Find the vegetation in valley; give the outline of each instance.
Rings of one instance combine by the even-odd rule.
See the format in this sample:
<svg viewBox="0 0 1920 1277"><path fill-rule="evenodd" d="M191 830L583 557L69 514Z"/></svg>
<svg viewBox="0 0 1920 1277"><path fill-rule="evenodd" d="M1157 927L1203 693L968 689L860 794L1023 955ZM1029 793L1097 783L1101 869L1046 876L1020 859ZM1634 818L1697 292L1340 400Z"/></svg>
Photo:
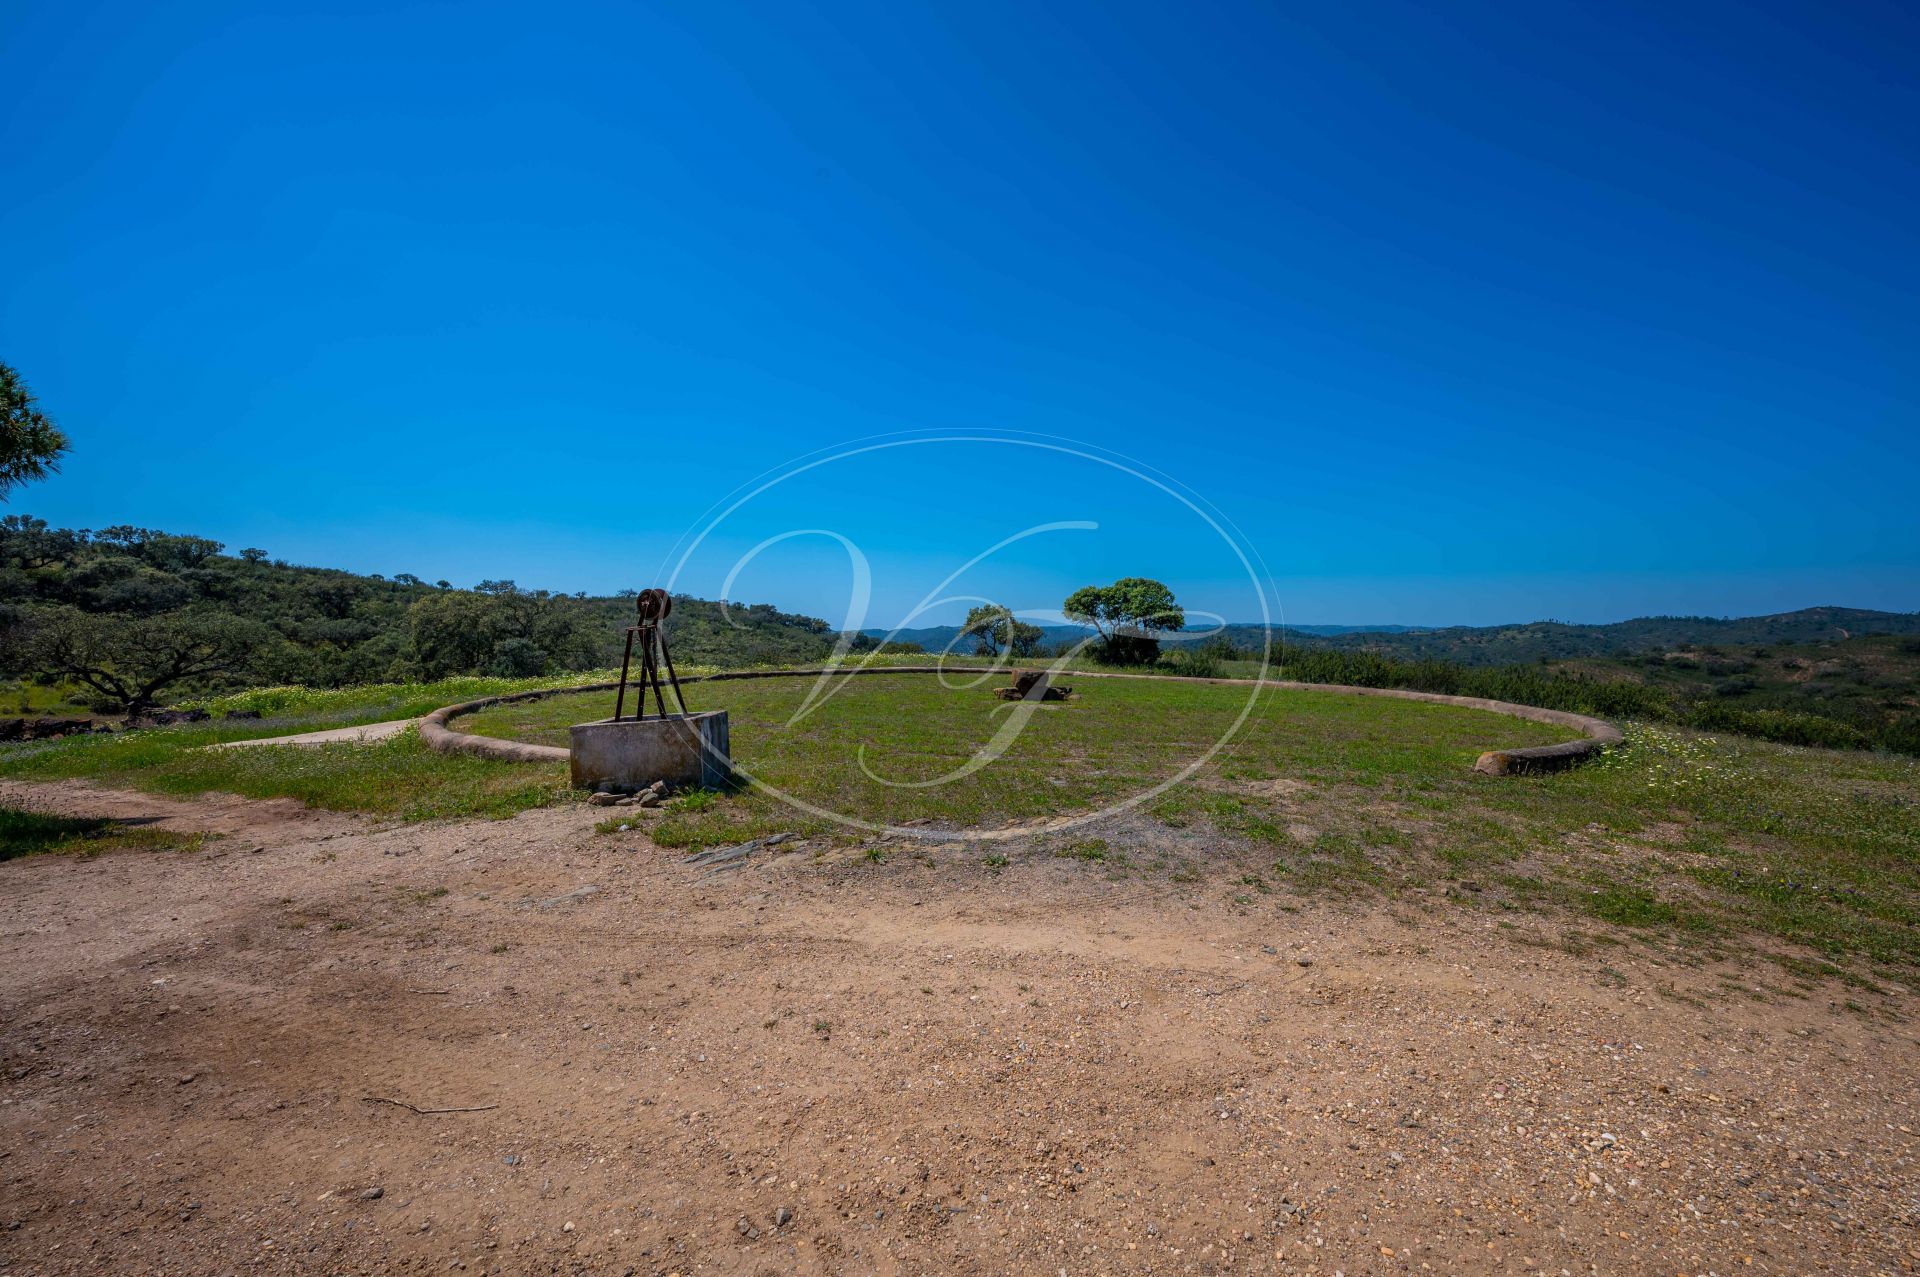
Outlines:
<svg viewBox="0 0 1920 1277"><path fill-rule="evenodd" d="M1374 652L1288 645L1272 654L1269 676L1308 682L1402 688L1502 700L1623 720L1644 719L1757 737L1781 743L1843 749L1880 749L1920 756L1920 637L1880 635L1752 648L1708 646L1653 650L1632 656L1504 666L1473 666L1433 659L1400 660ZM1245 678L1259 672L1253 653L1216 645L1167 655L1165 662L1176 672Z"/></svg>
<svg viewBox="0 0 1920 1277"><path fill-rule="evenodd" d="M1869 634L1920 635L1920 614L1829 606L1752 617L1654 616L1604 624L1573 624L1551 621L1476 627L1460 626L1323 634L1306 627L1277 634L1288 643L1376 653L1404 660L1432 659L1477 666L1613 657L1706 646L1745 647L1840 641ZM1226 635L1239 646L1258 646L1258 627L1230 626Z"/></svg>

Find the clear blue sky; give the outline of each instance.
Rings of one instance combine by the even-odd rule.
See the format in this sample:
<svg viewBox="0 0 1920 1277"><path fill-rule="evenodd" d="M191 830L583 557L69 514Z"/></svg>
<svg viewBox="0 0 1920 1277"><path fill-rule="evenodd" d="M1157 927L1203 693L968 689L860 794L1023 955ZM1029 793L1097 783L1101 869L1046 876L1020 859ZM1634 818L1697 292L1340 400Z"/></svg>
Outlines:
<svg viewBox="0 0 1920 1277"><path fill-rule="evenodd" d="M1093 442L1155 465L1213 503L1259 552L1288 620L1433 623L1770 611L1817 603L1920 609L1920 216L1919 17L1897 5L968 5L119 3L19 0L0 9L1 242L0 347L76 441L61 477L17 494L10 509L74 526L140 523L360 570L602 591L652 581L673 541L729 490L797 453L897 429L1033 431ZM874 621L890 622L950 568L1039 519L1089 519L1102 529L1037 537L974 584L1023 608L1053 604L1072 585L1145 570L1200 606L1253 615L1213 533L1112 470L978 448L878 453L714 543L735 550L790 526L847 527L874 562ZM736 595L841 619L847 574L821 544L792 541L743 574ZM716 594L727 563L713 555L679 584Z"/></svg>

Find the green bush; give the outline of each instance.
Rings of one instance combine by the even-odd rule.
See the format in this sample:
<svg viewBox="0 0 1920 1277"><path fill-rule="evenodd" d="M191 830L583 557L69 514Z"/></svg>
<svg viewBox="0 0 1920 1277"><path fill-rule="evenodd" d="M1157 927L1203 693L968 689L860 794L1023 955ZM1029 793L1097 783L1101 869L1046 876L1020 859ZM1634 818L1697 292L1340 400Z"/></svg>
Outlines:
<svg viewBox="0 0 1920 1277"><path fill-rule="evenodd" d="M1222 676L1221 662L1213 652L1207 649L1178 648L1162 656L1160 663L1165 672L1179 676L1202 678L1217 678Z"/></svg>
<svg viewBox="0 0 1920 1277"><path fill-rule="evenodd" d="M1820 715L1774 709L1737 710L1708 702L1692 714L1692 725L1711 730L1728 730L1785 744L1838 749L1864 749L1873 747L1874 741L1859 729Z"/></svg>

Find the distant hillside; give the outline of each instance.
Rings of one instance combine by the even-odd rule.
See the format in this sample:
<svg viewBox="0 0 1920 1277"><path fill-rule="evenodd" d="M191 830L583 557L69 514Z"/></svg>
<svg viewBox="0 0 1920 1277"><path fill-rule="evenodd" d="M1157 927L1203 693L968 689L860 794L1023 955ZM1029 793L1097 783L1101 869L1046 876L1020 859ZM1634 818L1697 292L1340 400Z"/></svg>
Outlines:
<svg viewBox="0 0 1920 1277"><path fill-rule="evenodd" d="M0 677L98 684L96 667L142 686L161 676L160 698L252 685L297 683L319 687L479 673L521 677L618 665L623 627L633 620L632 598L566 595L489 580L468 591L406 574L387 577L291 564L253 548L231 555L219 541L127 526L94 531L50 528L43 520L15 515L0 519ZM667 626L677 663L733 666L818 660L830 651L836 636L826 622L760 605L733 605L724 619L718 603L679 596ZM100 709L115 697L99 693Z"/></svg>
<svg viewBox="0 0 1920 1277"><path fill-rule="evenodd" d="M1825 606L1766 616L1727 619L1703 617L1649 617L1602 625L1578 625L1547 621L1508 626L1470 627L1316 636L1299 640L1348 650L1373 652L1402 659L1438 659L1479 666L1631 655L1657 650L1708 645L1750 646L1791 642L1835 641L1869 634L1920 635L1920 614ZM1243 647L1259 641L1256 628Z"/></svg>
<svg viewBox="0 0 1920 1277"><path fill-rule="evenodd" d="M860 632L874 638L919 644L929 652L943 651L957 636L961 627L950 625L904 629L895 634L877 626ZM1381 625L1288 625L1284 631L1287 635L1320 637L1365 633L1398 633L1410 631L1418 627ZM1041 626L1045 643L1052 645L1077 642L1093 633L1090 628L1071 625ZM1225 627L1224 636L1237 645L1258 647L1262 628L1255 624L1235 623Z"/></svg>
<svg viewBox="0 0 1920 1277"><path fill-rule="evenodd" d="M1749 618L1647 617L1596 626L1549 621L1481 627L1460 626L1431 628L1390 625L1291 625L1272 628L1276 643L1332 647L1343 651L1371 652L1403 660L1439 659L1475 667L1624 656L1705 645L1748 646L1794 642L1840 641L1869 634L1920 635L1920 615L1829 606ZM899 641L918 643L930 652L943 650L960 630L950 625L906 629L893 636ZM1258 650L1266 633L1259 624L1238 622L1225 626L1223 639L1242 650ZM1048 644L1077 641L1091 632L1084 627L1042 626ZM876 638L886 638L888 631L873 627L862 632Z"/></svg>
<svg viewBox="0 0 1920 1277"><path fill-rule="evenodd" d="M1798 743L1887 747L1920 754L1920 635L1888 633L1839 639L1792 640L1763 645L1720 644L1661 649L1635 655L1554 663L1549 670L1571 676L1637 684L1675 705L1689 707L1688 720L1699 726L1743 731ZM1816 732L1814 719L1839 724L1843 730Z"/></svg>
<svg viewBox="0 0 1920 1277"><path fill-rule="evenodd" d="M958 637L961 627L956 625L905 628L897 632L879 626L859 631L863 635L876 639L918 644L929 653L937 653L946 649ZM1042 626L1044 644L1075 643L1093 632L1088 628L1070 625ZM963 645L955 650L970 653L971 645Z"/></svg>

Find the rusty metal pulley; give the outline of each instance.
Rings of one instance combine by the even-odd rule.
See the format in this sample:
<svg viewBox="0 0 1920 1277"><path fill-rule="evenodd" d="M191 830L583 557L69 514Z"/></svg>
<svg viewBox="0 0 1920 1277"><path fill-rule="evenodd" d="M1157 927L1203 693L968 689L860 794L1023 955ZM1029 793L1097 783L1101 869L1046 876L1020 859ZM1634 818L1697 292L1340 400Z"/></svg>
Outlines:
<svg viewBox="0 0 1920 1277"><path fill-rule="evenodd" d="M660 718L668 715L661 673L664 664L666 685L670 685L679 714L688 713L661 624L671 612L671 597L666 590L656 587L640 591L635 600L637 623L625 629L626 640L614 722L622 719L636 641L640 649L640 663L636 719L644 719L647 691L651 686Z"/></svg>

